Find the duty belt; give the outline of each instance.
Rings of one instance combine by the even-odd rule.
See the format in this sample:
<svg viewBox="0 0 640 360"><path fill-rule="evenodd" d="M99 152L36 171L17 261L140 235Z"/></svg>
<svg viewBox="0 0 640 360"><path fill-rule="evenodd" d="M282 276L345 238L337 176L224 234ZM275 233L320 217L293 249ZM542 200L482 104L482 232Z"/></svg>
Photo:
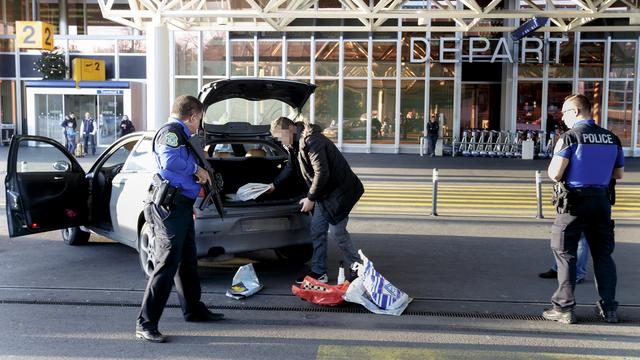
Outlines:
<svg viewBox="0 0 640 360"><path fill-rule="evenodd" d="M173 199L173 203L177 205L180 204L188 205L192 206L194 204L195 200L178 193L178 194L175 195Z"/></svg>
<svg viewBox="0 0 640 360"><path fill-rule="evenodd" d="M608 195L608 190L607 188L599 187L580 187L578 188L571 188L569 189L570 193L580 196L589 196L604 195Z"/></svg>

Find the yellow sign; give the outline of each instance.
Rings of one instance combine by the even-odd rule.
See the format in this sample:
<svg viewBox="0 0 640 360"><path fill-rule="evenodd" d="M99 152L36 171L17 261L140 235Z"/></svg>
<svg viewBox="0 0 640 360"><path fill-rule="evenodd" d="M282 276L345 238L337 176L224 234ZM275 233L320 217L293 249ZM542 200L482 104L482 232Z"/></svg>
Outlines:
<svg viewBox="0 0 640 360"><path fill-rule="evenodd" d="M72 62L72 72L73 78L76 82L81 81L103 81L106 79L105 64L105 60L98 60L82 58L74 58Z"/></svg>
<svg viewBox="0 0 640 360"><path fill-rule="evenodd" d="M53 50L54 46L54 26L48 23L39 21L16 21L16 32L17 48L36 49Z"/></svg>

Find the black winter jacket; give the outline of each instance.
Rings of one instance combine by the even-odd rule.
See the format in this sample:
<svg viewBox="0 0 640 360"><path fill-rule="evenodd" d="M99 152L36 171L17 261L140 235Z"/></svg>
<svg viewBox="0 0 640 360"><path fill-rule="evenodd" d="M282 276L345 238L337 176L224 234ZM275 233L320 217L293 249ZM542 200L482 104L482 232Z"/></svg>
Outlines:
<svg viewBox="0 0 640 360"><path fill-rule="evenodd" d="M299 158L300 167L303 177L309 186L308 199L314 201L321 201L323 214L331 224L336 224L346 218L364 192L364 186L352 170L340 151L328 138L323 135L320 127L316 125L307 125L299 144L300 151Z"/></svg>

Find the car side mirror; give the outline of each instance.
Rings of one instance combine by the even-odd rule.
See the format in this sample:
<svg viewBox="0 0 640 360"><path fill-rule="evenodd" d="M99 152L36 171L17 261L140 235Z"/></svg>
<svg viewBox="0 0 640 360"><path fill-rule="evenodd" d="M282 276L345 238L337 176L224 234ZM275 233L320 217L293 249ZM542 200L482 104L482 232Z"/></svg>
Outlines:
<svg viewBox="0 0 640 360"><path fill-rule="evenodd" d="M71 167L69 163L65 161L55 161L52 166L56 171L65 172L69 171L69 170Z"/></svg>

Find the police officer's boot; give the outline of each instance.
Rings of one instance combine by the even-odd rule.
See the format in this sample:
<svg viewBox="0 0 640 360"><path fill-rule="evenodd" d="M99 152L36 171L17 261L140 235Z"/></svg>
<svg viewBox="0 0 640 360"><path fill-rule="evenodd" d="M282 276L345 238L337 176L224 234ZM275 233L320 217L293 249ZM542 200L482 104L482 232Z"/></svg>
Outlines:
<svg viewBox="0 0 640 360"><path fill-rule="evenodd" d="M604 322L611 323L618 323L619 321L616 310L604 310L601 301L598 301L596 305L596 313L606 321Z"/></svg>

